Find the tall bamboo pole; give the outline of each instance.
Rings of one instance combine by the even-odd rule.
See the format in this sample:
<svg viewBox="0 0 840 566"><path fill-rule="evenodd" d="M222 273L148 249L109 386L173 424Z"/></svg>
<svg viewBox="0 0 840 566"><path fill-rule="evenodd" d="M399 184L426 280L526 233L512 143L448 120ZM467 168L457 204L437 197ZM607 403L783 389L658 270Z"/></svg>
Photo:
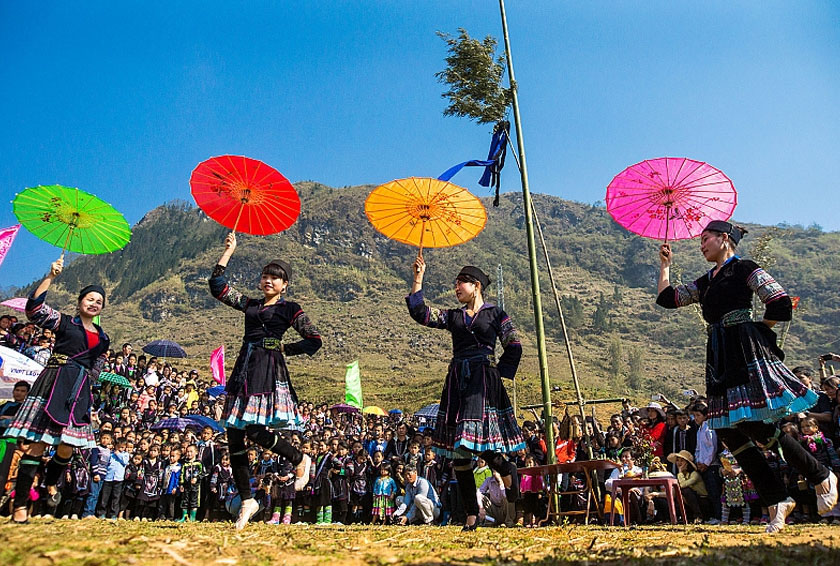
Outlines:
<svg viewBox="0 0 840 566"><path fill-rule="evenodd" d="M548 463L555 464L555 456L551 408L551 395L544 327L539 282L539 278L532 212L532 207L524 145L518 101L518 96L510 45L505 9L504 0L499 0L508 73L512 96L512 101L523 196L523 211L525 215L533 302L541 383L546 440L548 447Z"/></svg>

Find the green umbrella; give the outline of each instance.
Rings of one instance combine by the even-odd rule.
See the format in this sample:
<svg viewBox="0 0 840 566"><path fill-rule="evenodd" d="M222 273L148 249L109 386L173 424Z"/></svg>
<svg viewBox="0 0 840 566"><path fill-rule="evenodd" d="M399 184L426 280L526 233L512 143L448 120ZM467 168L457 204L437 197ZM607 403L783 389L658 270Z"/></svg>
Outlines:
<svg viewBox="0 0 840 566"><path fill-rule="evenodd" d="M110 382L116 385L123 386L131 386L130 382L123 376L115 373L107 372L100 372L98 380L100 382Z"/></svg>
<svg viewBox="0 0 840 566"><path fill-rule="evenodd" d="M91 194L78 189L57 185L40 185L25 190L17 194L13 202L13 209L18 221L37 237L51 244L62 247L62 258L66 250L84 254L103 254L119 250L127 245L131 236L130 226L121 213L106 202Z"/></svg>

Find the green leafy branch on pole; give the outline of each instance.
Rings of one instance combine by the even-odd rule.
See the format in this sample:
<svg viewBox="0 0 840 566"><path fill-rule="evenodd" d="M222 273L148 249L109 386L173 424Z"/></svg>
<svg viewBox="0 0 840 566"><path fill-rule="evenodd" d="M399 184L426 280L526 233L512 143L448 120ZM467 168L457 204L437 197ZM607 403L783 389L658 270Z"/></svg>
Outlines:
<svg viewBox="0 0 840 566"><path fill-rule="evenodd" d="M448 45L447 68L435 74L437 80L450 88L440 96L449 100L449 105L444 111L444 116L468 117L482 124L499 122L505 119L512 102L512 88L503 88L502 81L506 66L505 56L496 57L497 40L488 34L482 41L472 38L465 29L459 27L459 33L456 38L445 32L436 32Z"/></svg>

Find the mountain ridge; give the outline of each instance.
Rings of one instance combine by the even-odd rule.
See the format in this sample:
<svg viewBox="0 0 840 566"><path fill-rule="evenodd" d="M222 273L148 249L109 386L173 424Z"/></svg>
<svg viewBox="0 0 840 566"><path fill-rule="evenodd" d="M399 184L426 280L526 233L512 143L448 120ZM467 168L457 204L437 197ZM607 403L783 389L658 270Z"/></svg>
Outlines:
<svg viewBox="0 0 840 566"><path fill-rule="evenodd" d="M451 347L444 333L420 327L408 317L403 299L409 289L414 248L387 239L373 229L365 217L363 202L372 185L336 189L316 182L296 183L302 202L302 215L287 232L265 237L242 235L226 274L233 286L258 295L256 284L262 264L279 255L290 260L294 271L288 298L302 304L324 336L324 348L312 359L293 358L288 363L302 396L327 400L342 399L344 364L360 358L367 403L415 408L437 400ZM640 400L656 390L671 395L688 388L702 389L705 329L692 308L669 312L654 306L658 267L657 242L637 237L615 224L602 206L579 203L534 193L533 199L546 239L586 397L632 396ZM175 201L151 210L134 226L131 244L113 255L80 257L68 265L48 297L56 307L73 309L74 291L93 280L105 284L110 298L102 321L114 344L166 338L180 342L192 357L188 363L206 370L210 351L225 343L230 367L241 336L242 315L220 304L208 294L207 278L222 250L226 230L186 202ZM803 297L785 343L790 363L803 363L832 348L840 321L840 233L826 233L814 228L744 225L751 230L740 251L766 265L791 295ZM503 266L505 306L523 336L524 356L517 384L520 403L540 402L540 393L522 200L518 193L503 193L500 208L490 206L490 197L481 199L488 211L488 224L477 238L458 247L424 251L429 267L424 288L428 302L441 307L456 307L451 282L462 264L477 264L490 274L489 301L497 299L497 266ZM538 251L552 385L560 387L561 400L572 398L569 366L542 254ZM675 274L691 280L709 269L694 242L674 242Z"/></svg>

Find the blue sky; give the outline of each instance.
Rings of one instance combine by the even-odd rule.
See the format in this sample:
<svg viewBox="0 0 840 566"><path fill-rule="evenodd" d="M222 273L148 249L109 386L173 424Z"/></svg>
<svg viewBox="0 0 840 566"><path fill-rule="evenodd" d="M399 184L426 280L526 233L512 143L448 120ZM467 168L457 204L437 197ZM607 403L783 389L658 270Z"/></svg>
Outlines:
<svg viewBox="0 0 840 566"><path fill-rule="evenodd" d="M436 176L458 161L486 156L490 127L442 115L445 104L433 73L443 69L446 47L434 32L466 28L472 36L501 35L497 2L312 1L301 2L0 2L0 187L4 204L26 186L60 183L91 191L118 207L133 225L149 209L174 198L190 199L188 179L195 164L215 154L243 154L268 162L293 181L314 180L333 186L378 183L405 176ZM649 157L682 156L709 162L730 176L739 192L738 220L771 224L787 222L840 230L837 180L840 172L840 2L574 2L536 1L507 2L532 190L590 203L603 199L606 185L622 168ZM59 251L22 232L0 269L0 285L22 284L42 275ZM483 196L476 170L466 170L453 179ZM512 159L502 176L505 190L520 189ZM0 227L16 223L9 204L0 207Z"/></svg>

